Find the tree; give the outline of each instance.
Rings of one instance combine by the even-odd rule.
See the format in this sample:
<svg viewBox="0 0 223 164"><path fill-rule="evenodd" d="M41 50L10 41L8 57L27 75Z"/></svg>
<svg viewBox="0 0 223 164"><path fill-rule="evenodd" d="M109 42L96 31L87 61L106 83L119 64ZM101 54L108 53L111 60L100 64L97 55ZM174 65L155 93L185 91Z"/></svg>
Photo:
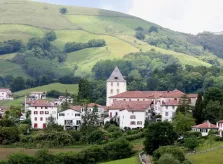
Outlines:
<svg viewBox="0 0 223 164"><path fill-rule="evenodd" d="M202 112L203 114L203 104L202 95L203 94L199 93L196 101L195 107L193 111L193 117L195 118L196 122L196 124L199 124L203 122L204 121L203 116Z"/></svg>
<svg viewBox="0 0 223 164"><path fill-rule="evenodd" d="M81 118L82 118L82 121L80 129L83 133L83 134L88 135L99 126L99 122L97 113L95 112L97 112L96 109L93 109L91 112L90 108L87 107L87 105L85 105L83 113L84 113Z"/></svg>
<svg viewBox="0 0 223 164"><path fill-rule="evenodd" d="M143 32L139 31L137 31L135 35L136 38L140 40L144 40L145 38L145 34L144 36Z"/></svg>
<svg viewBox="0 0 223 164"><path fill-rule="evenodd" d="M66 14L68 12L67 9L68 8L60 8L60 13L62 14Z"/></svg>
<svg viewBox="0 0 223 164"><path fill-rule="evenodd" d="M56 34L54 31L51 31L45 34L45 38L49 41L53 41L57 39Z"/></svg>
<svg viewBox="0 0 223 164"><path fill-rule="evenodd" d="M151 25L148 31L149 33L154 32L158 33L158 28L156 26L152 25Z"/></svg>
<svg viewBox="0 0 223 164"><path fill-rule="evenodd" d="M91 84L88 80L84 79L81 79L79 83L78 96L78 101L85 100L90 100L91 90Z"/></svg>
<svg viewBox="0 0 223 164"><path fill-rule="evenodd" d="M154 151L153 155L153 159L154 161L158 161L164 154L169 154L173 156L173 157L181 162L185 160L185 156L183 151L178 147L176 146L168 145L166 146L162 146L158 148L158 149Z"/></svg>
<svg viewBox="0 0 223 164"><path fill-rule="evenodd" d="M208 134L207 141L207 142L210 147L210 149L215 140L216 136L216 131L210 130Z"/></svg>
<svg viewBox="0 0 223 164"><path fill-rule="evenodd" d="M173 125L176 132L180 135L184 135L187 131L191 130L191 126L195 125L195 123L194 119L191 114L185 114L185 115L180 112L178 112L174 118L173 121Z"/></svg>
<svg viewBox="0 0 223 164"><path fill-rule="evenodd" d="M19 77L15 78L11 84L10 89L11 87L12 92L13 92L25 89L25 81L23 77Z"/></svg>
<svg viewBox="0 0 223 164"><path fill-rule="evenodd" d="M197 138L195 137L189 137L191 138L186 138L184 139L184 143L185 147L186 147L190 150L194 150L195 148L199 146L199 142Z"/></svg>
<svg viewBox="0 0 223 164"><path fill-rule="evenodd" d="M161 157L157 162L157 164L180 164L180 161L176 159L170 154L165 154L162 156Z"/></svg>
<svg viewBox="0 0 223 164"><path fill-rule="evenodd" d="M180 100L180 104L177 109L176 112L176 113L180 112L184 114L189 113L193 112L192 111L192 108L189 104L189 98L185 95L183 95Z"/></svg>
<svg viewBox="0 0 223 164"><path fill-rule="evenodd" d="M204 93L204 101L205 107L208 103L208 102L212 100L213 101L218 101L222 104L223 97L223 93L221 89L215 87L211 87L207 89Z"/></svg>
<svg viewBox="0 0 223 164"><path fill-rule="evenodd" d="M98 129L99 130L95 130L90 133L88 137L88 142L91 144L98 144L102 143L102 142L105 138L105 133L102 131Z"/></svg>
<svg viewBox="0 0 223 164"><path fill-rule="evenodd" d="M158 149L160 145L161 146L170 145L174 143L174 142L177 137L176 133L175 133L172 124L168 122L158 122L150 124L146 130L145 137L146 135L146 139L144 142L145 149L146 153L151 154L152 154L154 150Z"/></svg>
<svg viewBox="0 0 223 164"><path fill-rule="evenodd" d="M212 123L216 123L218 120L223 119L223 115L222 117L223 112L223 108L219 101L214 101L210 100L207 104L205 110L204 108L202 115L203 113L203 116L204 120L208 120Z"/></svg>

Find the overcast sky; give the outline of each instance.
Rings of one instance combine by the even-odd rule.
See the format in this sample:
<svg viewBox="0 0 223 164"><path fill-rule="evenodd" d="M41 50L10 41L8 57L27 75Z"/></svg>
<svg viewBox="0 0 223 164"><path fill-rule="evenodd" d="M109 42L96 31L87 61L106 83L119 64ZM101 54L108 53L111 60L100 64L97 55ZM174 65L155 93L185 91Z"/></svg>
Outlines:
<svg viewBox="0 0 223 164"><path fill-rule="evenodd" d="M39 1L51 3L67 5L82 6L106 9L123 12L129 14L139 17L167 28L177 31L196 34L196 33L206 31L218 32L223 31L223 0L36 0Z"/></svg>

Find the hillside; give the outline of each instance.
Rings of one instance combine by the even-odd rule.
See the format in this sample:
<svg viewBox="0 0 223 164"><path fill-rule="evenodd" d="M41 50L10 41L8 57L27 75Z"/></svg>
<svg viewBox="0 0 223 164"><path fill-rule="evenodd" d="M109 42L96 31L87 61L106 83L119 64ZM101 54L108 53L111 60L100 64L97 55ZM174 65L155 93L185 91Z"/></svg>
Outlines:
<svg viewBox="0 0 223 164"><path fill-rule="evenodd" d="M119 59L127 54L142 51L148 51L152 49L158 52L176 57L184 65L188 64L196 66L206 66L208 67L217 62L218 65L223 63L219 55L216 56L215 52L212 47L208 47L204 50L200 42L200 37L172 31L135 17L120 13L111 11L98 9L66 6L68 13L64 14L60 14L59 10L63 6L35 2L27 0L2 0L0 3L0 11L2 14L0 20L0 41L6 41L12 39L22 40L25 45L31 37L43 37L45 33L52 30L56 33L57 39L51 43L62 51L67 42L87 42L91 39L104 39L106 43L106 47L96 48L98 47L84 49L79 51L68 53L67 58L62 67L72 70L76 67L75 75L84 76L89 75L93 66L100 60L111 59ZM10 74L17 76L29 77L20 65L10 61L14 56L14 54L5 54L0 56L1 67L0 74L4 76ZM138 27L143 28L146 37L143 41L135 38L136 28ZM159 30L151 33L145 32L153 26Z"/></svg>

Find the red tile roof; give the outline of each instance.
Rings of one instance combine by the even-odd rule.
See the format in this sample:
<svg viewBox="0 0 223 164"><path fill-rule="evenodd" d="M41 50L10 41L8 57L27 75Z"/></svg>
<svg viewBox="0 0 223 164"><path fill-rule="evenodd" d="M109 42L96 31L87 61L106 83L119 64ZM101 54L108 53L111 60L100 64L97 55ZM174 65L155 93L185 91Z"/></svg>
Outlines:
<svg viewBox="0 0 223 164"><path fill-rule="evenodd" d="M70 106L71 109L77 111L81 111L81 108L83 108L83 106L78 105L80 106Z"/></svg>
<svg viewBox="0 0 223 164"><path fill-rule="evenodd" d="M192 128L203 129L218 129L216 125L212 124L208 121L207 121L203 123L198 125L192 126Z"/></svg>
<svg viewBox="0 0 223 164"><path fill-rule="evenodd" d="M180 105L178 101L174 100L167 102L163 105L168 106L175 106Z"/></svg>
<svg viewBox="0 0 223 164"><path fill-rule="evenodd" d="M189 98L197 98L198 96L198 94L187 94L185 95Z"/></svg>
<svg viewBox="0 0 223 164"><path fill-rule="evenodd" d="M218 123L223 123L223 120L219 120Z"/></svg>
<svg viewBox="0 0 223 164"><path fill-rule="evenodd" d="M127 91L111 97L112 98L178 98L182 97L185 93L182 92L176 89L172 91Z"/></svg>
<svg viewBox="0 0 223 164"><path fill-rule="evenodd" d="M114 101L112 105L112 106L109 107L109 110L125 110L125 109L129 111L144 111L149 108L152 103L152 101Z"/></svg>
<svg viewBox="0 0 223 164"><path fill-rule="evenodd" d="M0 92L11 92L9 88L0 88Z"/></svg>
<svg viewBox="0 0 223 164"><path fill-rule="evenodd" d="M31 101L31 106L34 107L53 107L55 106L51 103L45 100L34 100L36 101Z"/></svg>

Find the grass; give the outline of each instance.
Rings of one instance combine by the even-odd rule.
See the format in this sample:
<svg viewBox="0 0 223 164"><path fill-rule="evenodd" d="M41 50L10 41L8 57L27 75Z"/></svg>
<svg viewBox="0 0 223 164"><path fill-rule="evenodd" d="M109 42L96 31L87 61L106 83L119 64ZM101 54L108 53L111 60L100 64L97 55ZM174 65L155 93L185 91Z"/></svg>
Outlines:
<svg viewBox="0 0 223 164"><path fill-rule="evenodd" d="M14 58L16 54L17 53L10 53L12 54L8 54L0 55L0 60L10 60Z"/></svg>
<svg viewBox="0 0 223 164"><path fill-rule="evenodd" d="M21 153L21 152L29 155L33 155L39 150L41 149L33 149L17 148L1 148L0 146L0 160L4 160L7 159L8 156L15 153ZM79 152L87 148L87 146L74 146L76 147L66 148L49 149L49 151L55 154L57 153L74 152Z"/></svg>
<svg viewBox="0 0 223 164"><path fill-rule="evenodd" d="M197 153L199 151L206 150L211 148L220 147L218 146L223 146L223 142L219 141L214 141L211 146L206 142L202 145L201 145L198 147L196 149Z"/></svg>
<svg viewBox="0 0 223 164"><path fill-rule="evenodd" d="M48 92L46 91L56 90L60 92L65 92L67 90L68 93L74 94L78 92L78 85L76 84L65 84L57 83L53 83L51 84L42 86L28 89L13 93L13 95L20 96L24 96L28 94L33 91L44 91Z"/></svg>
<svg viewBox="0 0 223 164"><path fill-rule="evenodd" d="M124 159L107 162L103 163L100 164L140 164L140 162L138 156L134 156L134 157Z"/></svg>
<svg viewBox="0 0 223 164"><path fill-rule="evenodd" d="M21 67L20 65L16 64L6 60L0 60L0 74L1 76L10 75L17 77L17 76L28 77L28 76L25 72Z"/></svg>
<svg viewBox="0 0 223 164"><path fill-rule="evenodd" d="M222 148L212 151L210 151L205 153L197 154L187 156L188 159L191 160L192 163L195 164L222 164L223 162L223 157L222 159L223 153L223 149Z"/></svg>

